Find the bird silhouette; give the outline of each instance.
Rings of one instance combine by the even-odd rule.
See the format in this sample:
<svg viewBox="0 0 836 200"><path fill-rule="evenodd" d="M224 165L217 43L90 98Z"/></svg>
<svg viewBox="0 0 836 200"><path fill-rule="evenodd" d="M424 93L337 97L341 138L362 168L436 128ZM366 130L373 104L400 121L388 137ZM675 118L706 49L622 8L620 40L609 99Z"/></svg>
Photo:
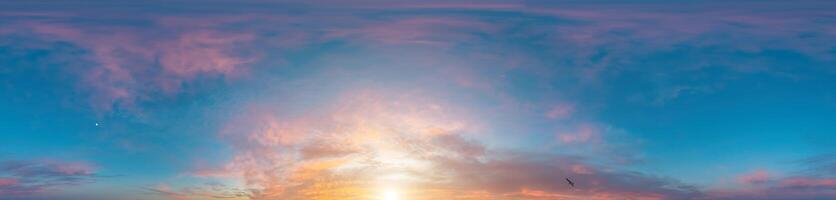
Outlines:
<svg viewBox="0 0 836 200"><path fill-rule="evenodd" d="M570 186L574 188L575 186L574 182L573 182L568 178L564 179L567 181Z"/></svg>

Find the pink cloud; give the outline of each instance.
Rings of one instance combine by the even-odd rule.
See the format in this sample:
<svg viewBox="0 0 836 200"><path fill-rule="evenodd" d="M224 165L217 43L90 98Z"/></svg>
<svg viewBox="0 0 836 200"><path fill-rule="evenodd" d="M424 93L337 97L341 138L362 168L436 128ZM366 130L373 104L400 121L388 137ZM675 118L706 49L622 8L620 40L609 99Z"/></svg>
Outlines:
<svg viewBox="0 0 836 200"><path fill-rule="evenodd" d="M7 178L0 178L0 187L4 186L8 186L17 184L18 182L18 180L17 179Z"/></svg>
<svg viewBox="0 0 836 200"><path fill-rule="evenodd" d="M831 188L836 189L836 178L805 178L793 178L785 179L780 182L781 185L787 187L816 187Z"/></svg>
<svg viewBox="0 0 836 200"><path fill-rule="evenodd" d="M784 16L788 13L764 13L758 12L754 9L713 9L702 12L664 12L668 7L664 5L649 5L662 11L647 12L641 7L636 7L613 5L606 5L592 9L581 7L547 8L533 8L520 10L522 12L539 13L584 22L585 24L561 31L563 35L581 44L599 44L611 42L616 42L622 38L607 34L617 31L625 31L630 34L621 34L625 37L638 37L633 39L643 39L647 42L657 42L666 43L673 42L720 30L729 31L741 31L749 34L764 35L775 34L784 35L793 33L803 29L803 24L807 23L804 18L823 13L819 12L814 12ZM743 24L749 26L747 30L733 28L732 24ZM768 32L758 31L766 29L773 30ZM686 21L690 23L681 23Z"/></svg>
<svg viewBox="0 0 836 200"><path fill-rule="evenodd" d="M64 188L87 184L95 182L98 177L94 172L92 167L88 164L77 162L70 162L43 160L31 160L29 161L0 161L0 175L4 176L9 178L0 178L0 196L4 197L9 196L13 197L40 194L48 191L64 189Z"/></svg>
<svg viewBox="0 0 836 200"><path fill-rule="evenodd" d="M485 77L480 76L479 72L469 67L459 66L454 66L441 69L440 73L444 76L448 77L452 82L461 87L469 89L474 89L482 91L491 91L494 89L491 81L484 78Z"/></svg>
<svg viewBox="0 0 836 200"><path fill-rule="evenodd" d="M767 171L763 170L757 170L748 174L742 175L737 178L738 181L742 183L751 184L760 184L765 183L770 180L770 175Z"/></svg>
<svg viewBox="0 0 836 200"><path fill-rule="evenodd" d="M93 170L93 167L85 163L71 162L67 163L64 163L56 164L55 169L59 172L65 175L88 175L92 174Z"/></svg>
<svg viewBox="0 0 836 200"><path fill-rule="evenodd" d="M391 45L416 45L447 46L454 43L476 39L470 32L485 32L493 29L491 25L478 20L463 18L437 17L415 17L413 18L399 19L387 21L366 22L367 24L361 27L336 29L330 32L328 38L355 38L363 41Z"/></svg>
<svg viewBox="0 0 836 200"><path fill-rule="evenodd" d="M545 113L545 116L551 119L564 119L571 116L575 111L575 106L571 104L556 104L558 105L554 105L549 111Z"/></svg>
<svg viewBox="0 0 836 200"><path fill-rule="evenodd" d="M756 172L749 175L753 179L748 182L760 183L760 187L740 189L735 189L713 190L706 191L706 197L703 199L741 199L764 200L803 199L830 199L830 197L836 196L836 179L831 178L813 177L792 177L777 179L772 179L764 178L765 175L760 175Z"/></svg>
<svg viewBox="0 0 836 200"><path fill-rule="evenodd" d="M523 6L525 5L512 3L494 2L465 3L458 2L426 2L422 3L395 3L385 4L382 6L377 6L377 8L386 9L398 8L407 9L457 9L480 10L504 10L508 11L519 10L525 7Z"/></svg>
<svg viewBox="0 0 836 200"><path fill-rule="evenodd" d="M48 40L69 42L89 50L93 61L97 62L98 66L87 68L76 73L83 78L82 88L93 90L92 105L99 110L109 111L117 103L121 106L130 107L138 101L153 99L154 93L177 94L184 84L195 80L204 75L213 75L230 78L246 73L248 64L255 60L253 55L245 55L234 50L256 38L250 33L233 33L210 29L195 29L179 30L171 27L166 34L161 34L136 27L108 26L86 26L56 23L30 22L21 22L16 25L18 32L29 30L38 36Z"/></svg>
<svg viewBox="0 0 836 200"><path fill-rule="evenodd" d="M565 194L546 191L540 190L535 190L526 188L522 188L519 193L520 195L525 197L528 198L547 198L552 199L550 198L567 199L576 199L571 195Z"/></svg>
<svg viewBox="0 0 836 200"><path fill-rule="evenodd" d="M594 125L588 124L580 124L575 133L561 133L557 135L560 141L564 143L584 143L599 140L600 136L598 129Z"/></svg>
<svg viewBox="0 0 836 200"><path fill-rule="evenodd" d="M181 34L177 40L173 42L162 43L158 48L160 63L166 74L174 78L164 79L163 88L169 91L175 90L185 81L194 80L196 75L207 74L218 74L230 77L244 72L246 65L255 59L236 55L232 52L234 45L253 40L254 36L250 34L230 34L208 31L201 31L199 32L190 32Z"/></svg>
<svg viewBox="0 0 836 200"><path fill-rule="evenodd" d="M152 188L146 188L146 190L147 190L161 194L165 196L170 199L178 199L176 200L188 199L188 196L183 194L178 193L172 190L173 189L169 186L164 184L160 184Z"/></svg>
<svg viewBox="0 0 836 200"><path fill-rule="evenodd" d="M580 174L591 174L593 173L591 169L588 167L584 165L580 164L575 164L577 165L572 165L571 170L573 173Z"/></svg>
<svg viewBox="0 0 836 200"><path fill-rule="evenodd" d="M185 200L190 199L216 199L220 198L229 199L250 199L246 194L246 192L236 188L230 187L226 185L218 183L208 183L202 185L178 188L174 188L167 184L158 184L152 187L143 187L141 188L153 194L163 196L167 199Z"/></svg>

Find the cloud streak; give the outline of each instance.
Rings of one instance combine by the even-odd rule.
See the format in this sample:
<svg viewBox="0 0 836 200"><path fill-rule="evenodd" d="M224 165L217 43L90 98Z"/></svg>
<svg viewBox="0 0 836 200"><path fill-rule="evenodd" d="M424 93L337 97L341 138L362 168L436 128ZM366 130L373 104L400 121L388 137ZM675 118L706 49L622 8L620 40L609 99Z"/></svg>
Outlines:
<svg viewBox="0 0 836 200"><path fill-rule="evenodd" d="M0 196L8 196L12 197L19 196L29 196L44 193L53 190L58 190L69 187L93 183L100 177L95 174L93 167L85 163L71 162L47 161L7 161L0 162Z"/></svg>
<svg viewBox="0 0 836 200"><path fill-rule="evenodd" d="M4 28L5 35L24 35L54 42L66 42L88 50L90 54L88 58L99 65L81 67L75 72L80 78L79 88L90 90L92 107L105 112L115 108L126 109L137 109L136 104L155 99L156 94L178 94L187 83L194 81L203 76L218 76L226 78L232 78L245 74L247 66L254 59L253 55L246 55L234 52L255 37L247 33L232 33L211 29L192 29L178 30L172 27L183 25L170 22L152 21L153 27L101 24L83 25L37 20L22 20Z"/></svg>

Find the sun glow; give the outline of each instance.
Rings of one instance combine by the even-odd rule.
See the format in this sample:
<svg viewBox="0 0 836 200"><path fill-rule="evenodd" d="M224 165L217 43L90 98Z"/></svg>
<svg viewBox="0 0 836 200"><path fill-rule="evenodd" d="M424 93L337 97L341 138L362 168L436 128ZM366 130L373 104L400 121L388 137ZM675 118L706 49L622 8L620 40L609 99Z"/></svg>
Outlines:
<svg viewBox="0 0 836 200"><path fill-rule="evenodd" d="M389 188L384 190L381 195L382 199L383 200L401 200L401 198L399 198L399 195L397 190Z"/></svg>

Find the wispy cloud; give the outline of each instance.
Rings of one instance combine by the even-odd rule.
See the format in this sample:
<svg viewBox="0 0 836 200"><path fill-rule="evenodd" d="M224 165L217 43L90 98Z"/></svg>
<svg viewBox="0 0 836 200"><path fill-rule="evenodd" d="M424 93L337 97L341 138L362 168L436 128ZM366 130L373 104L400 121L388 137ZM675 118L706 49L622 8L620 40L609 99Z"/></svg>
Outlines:
<svg viewBox="0 0 836 200"><path fill-rule="evenodd" d="M7 35L24 35L44 40L59 42L67 42L90 51L89 59L99 66L78 68L77 75L81 76L79 85L81 89L90 90L92 105L97 109L107 111L117 107L133 109L136 103L153 99L156 94L177 94L185 84L195 80L200 76L217 76L232 78L246 73L246 65L254 60L253 55L245 55L235 51L240 45L253 40L253 35L246 33L233 33L212 29L196 29L178 30L174 28L175 24L158 22L149 19L154 25L150 27L102 24L80 24L35 20L22 20L11 26L5 26L3 32Z"/></svg>
<svg viewBox="0 0 836 200"><path fill-rule="evenodd" d="M571 116L575 111L575 105L563 103L561 104L554 105L549 111L545 113L545 116L551 119L563 119Z"/></svg>
<svg viewBox="0 0 836 200"><path fill-rule="evenodd" d="M161 196L170 199L182 200L195 199L250 199L251 197L249 191L228 186L220 183L212 182L208 182L200 185L184 187L177 189L165 184L161 184L151 187L141 187L141 189L146 191L151 194Z"/></svg>
<svg viewBox="0 0 836 200"><path fill-rule="evenodd" d="M770 174L767 171L763 170L758 170L749 174L743 175L739 177L738 178L739 182L747 184L758 184L767 182L770 178Z"/></svg>
<svg viewBox="0 0 836 200"><path fill-rule="evenodd" d="M0 161L0 196L26 196L38 194L53 190L59 190L69 187L93 183L99 178L91 165L83 163L75 162L45 161L33 161Z"/></svg>
<svg viewBox="0 0 836 200"><path fill-rule="evenodd" d="M794 199L807 199L811 200L816 199L827 199L836 196L836 179L832 178L804 177L788 177L771 182L759 187L746 189L730 190L714 190L708 192L707 199L732 199L771 200Z"/></svg>
<svg viewBox="0 0 836 200"><path fill-rule="evenodd" d="M832 174L828 174L830 169L820 166L832 166L836 165L836 161L831 154L825 154L801 160L798 164L810 169L800 171L783 176L773 175L764 170L758 170L738 177L738 180L747 187L735 189L721 189L709 190L706 197L709 199L735 199L768 200L797 199L827 199L836 195L836 179Z"/></svg>

